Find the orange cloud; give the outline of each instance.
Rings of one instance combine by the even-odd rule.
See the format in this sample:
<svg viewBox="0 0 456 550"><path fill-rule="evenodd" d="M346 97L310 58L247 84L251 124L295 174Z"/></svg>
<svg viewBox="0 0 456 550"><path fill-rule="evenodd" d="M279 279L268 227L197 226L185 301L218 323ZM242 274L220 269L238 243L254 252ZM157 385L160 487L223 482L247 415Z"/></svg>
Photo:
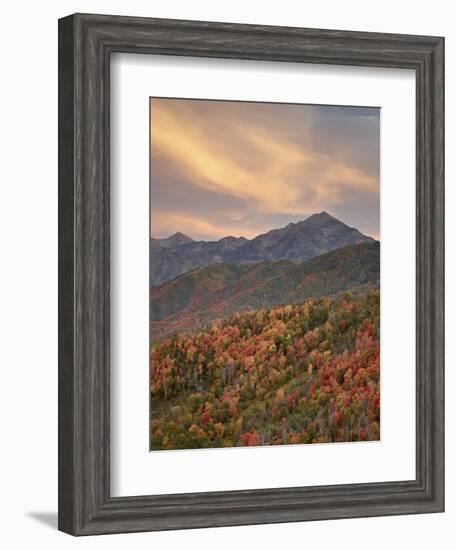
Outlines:
<svg viewBox="0 0 456 550"><path fill-rule="evenodd" d="M304 210L308 213L328 209L345 203L351 191L378 194L379 176L347 162L343 155L332 155L327 152L312 148L312 125L302 125L302 139L298 142L287 134L286 128L278 128L266 123L262 124L245 116L214 116L210 113L206 116L191 106L203 102L179 100L153 99L151 109L152 173L154 168L154 161L164 161L180 179L207 191L232 195L248 202L251 211L266 213L297 213ZM197 234L213 234L216 228L213 222L194 217L189 213L186 217L189 225L191 218ZM177 228L183 227L175 215L168 211L166 226L173 217ZM163 225L165 215L161 213L154 223ZM219 225L216 233L224 229ZM221 113L224 107L219 103ZM243 231L248 237L248 230Z"/></svg>

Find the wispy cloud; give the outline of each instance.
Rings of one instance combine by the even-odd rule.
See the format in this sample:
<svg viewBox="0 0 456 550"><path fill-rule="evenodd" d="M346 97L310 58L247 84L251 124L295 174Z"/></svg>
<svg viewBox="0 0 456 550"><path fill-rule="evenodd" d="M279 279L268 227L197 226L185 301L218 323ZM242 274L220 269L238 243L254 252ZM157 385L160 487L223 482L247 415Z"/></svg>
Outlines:
<svg viewBox="0 0 456 550"><path fill-rule="evenodd" d="M151 233L160 237L178 230L198 238L219 238L227 234L251 236L274 227L268 220L279 216L293 221L320 210L326 210L370 234L378 234L379 184L379 113L377 109L364 109L331 107L185 100L151 99L151 206ZM198 195L198 206L187 199L190 192ZM364 204L364 219L358 208ZM367 212L373 213L367 220Z"/></svg>

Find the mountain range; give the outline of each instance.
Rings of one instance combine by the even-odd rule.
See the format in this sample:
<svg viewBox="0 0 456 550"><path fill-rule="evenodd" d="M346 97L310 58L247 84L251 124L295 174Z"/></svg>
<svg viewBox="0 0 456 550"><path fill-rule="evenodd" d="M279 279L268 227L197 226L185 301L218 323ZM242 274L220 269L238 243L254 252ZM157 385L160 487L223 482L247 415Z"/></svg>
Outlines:
<svg viewBox="0 0 456 550"><path fill-rule="evenodd" d="M335 294L345 290L359 292L379 286L380 268L380 243L349 228L346 232L342 227L342 232L356 240L365 240L361 243L339 247L335 250L302 262L290 261L291 259L269 260L253 263L220 263L200 267L180 275L165 283L151 288L150 302L151 339L156 342L175 333L190 332L212 321L226 317L237 312L277 306ZM319 245L311 241L295 247L290 255L294 259L300 254L312 253L320 247L344 240L339 231L341 227L329 221L328 225L317 223L328 216L318 215L305 229L320 238ZM301 239L294 234L300 224L294 224L291 229L286 228L260 236L265 250L277 253L281 249L284 253L283 238L292 243L301 243Z"/></svg>
<svg viewBox="0 0 456 550"><path fill-rule="evenodd" d="M228 236L216 241L196 241L180 232L163 239L150 238L150 286L162 285L180 275L201 267L223 263L239 265L280 260L299 263L343 247L363 243L374 243L374 239L349 226L325 212L319 212L298 223L291 223L285 227L269 231L250 240L243 237Z"/></svg>

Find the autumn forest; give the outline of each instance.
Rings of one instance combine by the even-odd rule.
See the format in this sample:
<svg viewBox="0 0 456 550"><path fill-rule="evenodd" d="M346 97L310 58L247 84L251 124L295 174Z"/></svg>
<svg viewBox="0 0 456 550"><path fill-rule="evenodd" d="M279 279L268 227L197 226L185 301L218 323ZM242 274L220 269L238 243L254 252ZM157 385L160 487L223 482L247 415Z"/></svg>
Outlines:
<svg viewBox="0 0 456 550"><path fill-rule="evenodd" d="M301 304L236 315L190 336L177 336L151 348L151 390L153 398L151 429L151 449L175 449L377 440L380 434L379 291L373 291L362 297L355 297L350 293L335 299L310 300Z"/></svg>

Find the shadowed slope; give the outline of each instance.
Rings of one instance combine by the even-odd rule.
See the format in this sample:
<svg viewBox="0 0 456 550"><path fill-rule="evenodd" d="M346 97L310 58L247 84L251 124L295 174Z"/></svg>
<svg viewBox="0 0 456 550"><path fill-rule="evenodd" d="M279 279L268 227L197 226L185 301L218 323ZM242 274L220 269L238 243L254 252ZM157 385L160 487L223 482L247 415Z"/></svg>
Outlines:
<svg viewBox="0 0 456 550"><path fill-rule="evenodd" d="M223 318L237 312L272 307L278 305L295 303L311 297L316 298L337 293L348 289L359 290L379 286L380 248L379 242L375 241L345 247L301 263L295 263L287 260L271 261L240 265L221 263L212 266L202 267L181 275L166 283L152 288L150 294L151 340L160 340L176 332L192 331L213 320Z"/></svg>

